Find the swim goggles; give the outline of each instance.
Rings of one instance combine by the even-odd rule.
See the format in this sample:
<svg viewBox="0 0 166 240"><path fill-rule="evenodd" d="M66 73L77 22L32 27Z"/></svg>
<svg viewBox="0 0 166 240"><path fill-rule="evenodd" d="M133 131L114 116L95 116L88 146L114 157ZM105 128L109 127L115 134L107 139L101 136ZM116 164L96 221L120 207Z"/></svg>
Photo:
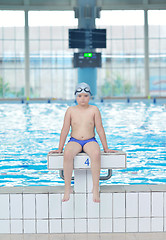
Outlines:
<svg viewBox="0 0 166 240"><path fill-rule="evenodd" d="M92 95L89 87L81 88L80 87L76 89L75 94L76 96L77 93L81 93L83 91L90 94L91 95Z"/></svg>

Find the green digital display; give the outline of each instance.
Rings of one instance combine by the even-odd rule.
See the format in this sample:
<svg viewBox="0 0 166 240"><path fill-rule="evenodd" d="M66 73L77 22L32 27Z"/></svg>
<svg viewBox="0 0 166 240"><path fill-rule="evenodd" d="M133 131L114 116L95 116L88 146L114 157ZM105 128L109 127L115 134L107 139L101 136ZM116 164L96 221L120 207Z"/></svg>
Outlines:
<svg viewBox="0 0 166 240"><path fill-rule="evenodd" d="M101 53L91 52L77 52L79 53L74 53L74 59L73 64L74 62L74 67L79 68L94 68L101 67Z"/></svg>
<svg viewBox="0 0 166 240"><path fill-rule="evenodd" d="M92 53L84 53L84 57L92 57Z"/></svg>

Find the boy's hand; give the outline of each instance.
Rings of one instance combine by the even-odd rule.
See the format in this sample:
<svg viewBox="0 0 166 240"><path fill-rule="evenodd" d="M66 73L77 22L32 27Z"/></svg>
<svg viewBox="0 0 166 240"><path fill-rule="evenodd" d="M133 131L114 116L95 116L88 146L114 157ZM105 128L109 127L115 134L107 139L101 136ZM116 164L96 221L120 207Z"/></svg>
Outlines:
<svg viewBox="0 0 166 240"><path fill-rule="evenodd" d="M59 149L57 150L51 150L49 153L49 154L54 153L62 153L64 151Z"/></svg>
<svg viewBox="0 0 166 240"><path fill-rule="evenodd" d="M114 153L119 152L117 150L105 149L104 152L107 153Z"/></svg>

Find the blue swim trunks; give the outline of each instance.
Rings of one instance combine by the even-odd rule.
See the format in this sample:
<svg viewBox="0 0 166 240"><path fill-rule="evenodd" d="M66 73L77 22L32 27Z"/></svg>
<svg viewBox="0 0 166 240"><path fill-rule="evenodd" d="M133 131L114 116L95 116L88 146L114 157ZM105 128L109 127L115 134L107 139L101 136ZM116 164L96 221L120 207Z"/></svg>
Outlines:
<svg viewBox="0 0 166 240"><path fill-rule="evenodd" d="M86 143L94 141L94 142L98 142L97 141L95 138L95 137L85 140L79 140L72 137L71 137L68 142L72 142L71 141L79 143L82 147L83 148Z"/></svg>

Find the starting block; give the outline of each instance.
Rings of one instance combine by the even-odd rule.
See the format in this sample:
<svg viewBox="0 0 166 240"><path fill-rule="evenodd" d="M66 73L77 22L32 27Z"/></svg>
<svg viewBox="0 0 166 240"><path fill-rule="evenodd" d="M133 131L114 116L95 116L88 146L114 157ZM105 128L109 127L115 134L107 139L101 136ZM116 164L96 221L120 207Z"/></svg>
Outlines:
<svg viewBox="0 0 166 240"><path fill-rule="evenodd" d="M79 153L79 154L75 156L73 165L74 175L74 191L80 193L82 193L91 192L92 188L92 178L90 169L91 167L91 161L89 157L86 153ZM127 166L127 156L125 152L121 151L117 151L116 153L109 153L101 152L101 169L125 169ZM52 153L47 155L47 159L48 167L49 170L63 170L63 153Z"/></svg>

